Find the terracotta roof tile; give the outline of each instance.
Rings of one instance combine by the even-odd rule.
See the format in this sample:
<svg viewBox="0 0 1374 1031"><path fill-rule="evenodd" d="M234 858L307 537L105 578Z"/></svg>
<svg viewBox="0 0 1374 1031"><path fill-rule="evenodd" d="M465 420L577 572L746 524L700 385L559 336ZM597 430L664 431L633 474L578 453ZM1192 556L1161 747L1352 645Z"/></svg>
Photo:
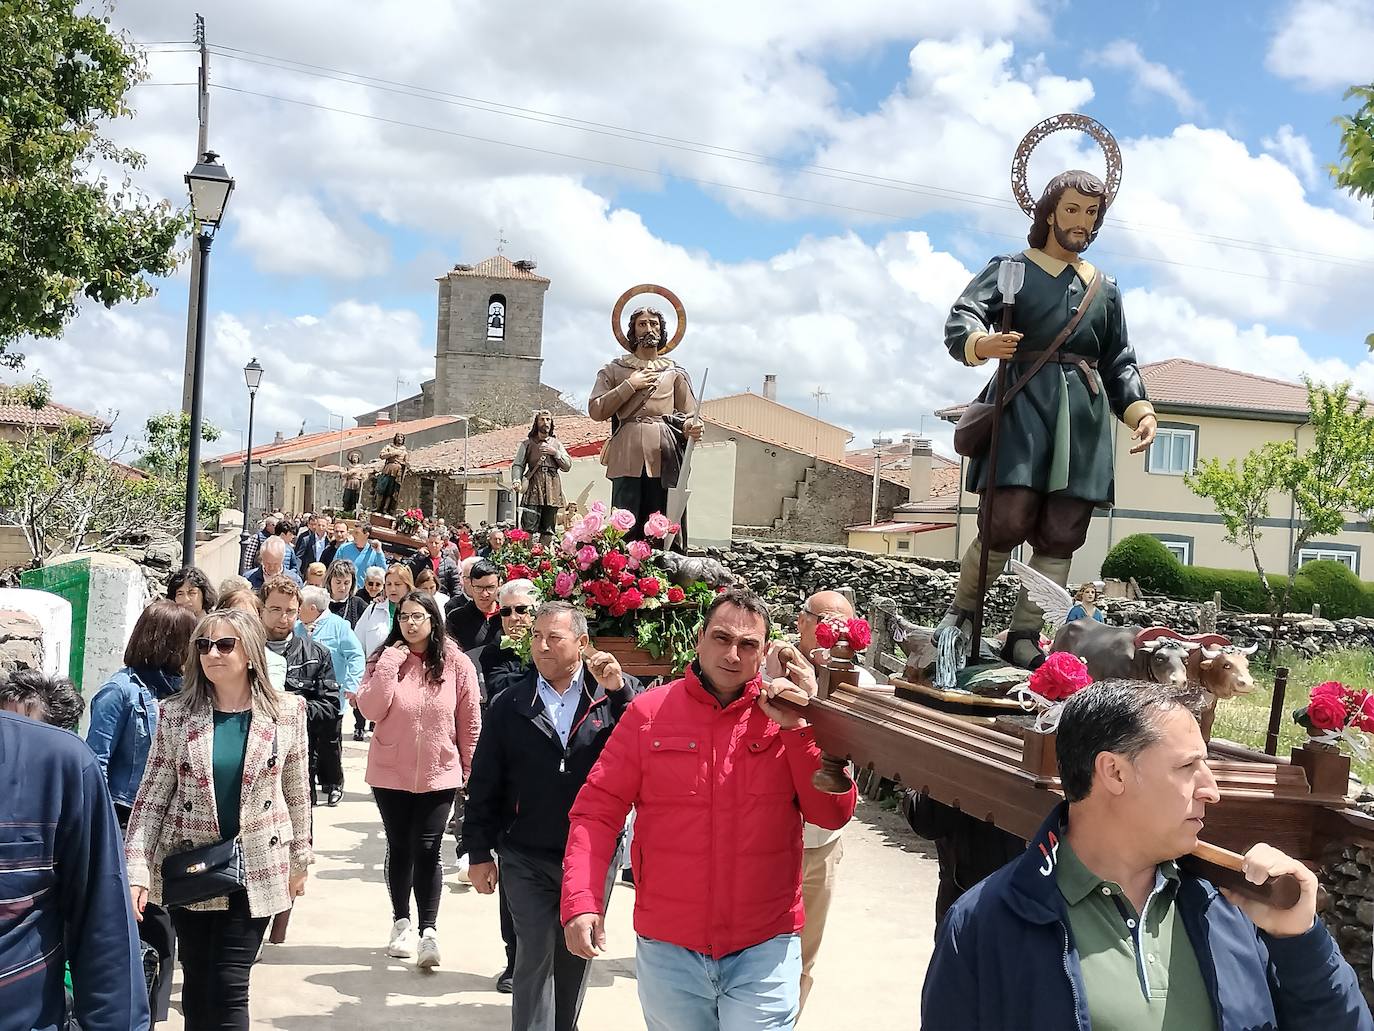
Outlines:
<svg viewBox="0 0 1374 1031"><path fill-rule="evenodd" d="M549 279L535 273L529 269L521 268L504 256L497 254L475 265L458 265L440 278L455 277L476 277L527 280L548 283Z"/></svg>
<svg viewBox="0 0 1374 1031"><path fill-rule="evenodd" d="M501 468L511 465L521 440L527 437L530 426L522 424L470 436L466 443L470 469ZM557 416L555 420L556 435L574 457L599 453L610 432L610 422L596 422L586 416ZM454 473L463 469L465 443L461 436L413 451L410 455L410 469L418 473Z"/></svg>
<svg viewBox="0 0 1374 1031"><path fill-rule="evenodd" d="M462 420L452 416L439 416L422 419L320 432L290 438L278 443L254 446L253 453L254 462L283 461L309 461L338 451L341 443L345 450L350 447L369 444L388 439L397 432L408 433L421 431L452 423L458 423ZM241 466L246 454L240 451L205 460L209 462L218 462L227 467Z"/></svg>
<svg viewBox="0 0 1374 1031"><path fill-rule="evenodd" d="M109 431L109 424L95 416L56 402L50 402L40 409L35 409L21 403L7 403L4 390L0 387L0 425L36 426L44 428L57 428L65 421L73 417L79 418L91 424L101 433Z"/></svg>

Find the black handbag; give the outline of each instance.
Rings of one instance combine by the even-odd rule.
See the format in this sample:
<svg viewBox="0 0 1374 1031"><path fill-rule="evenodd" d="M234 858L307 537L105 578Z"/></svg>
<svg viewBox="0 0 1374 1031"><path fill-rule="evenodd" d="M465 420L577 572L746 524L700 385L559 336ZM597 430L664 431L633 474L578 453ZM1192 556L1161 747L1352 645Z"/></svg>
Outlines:
<svg viewBox="0 0 1374 1031"><path fill-rule="evenodd" d="M236 837L170 854L162 861L162 904L168 908L184 907L233 894L246 888L246 872L240 837ZM276 760L278 739L274 728L272 758Z"/></svg>

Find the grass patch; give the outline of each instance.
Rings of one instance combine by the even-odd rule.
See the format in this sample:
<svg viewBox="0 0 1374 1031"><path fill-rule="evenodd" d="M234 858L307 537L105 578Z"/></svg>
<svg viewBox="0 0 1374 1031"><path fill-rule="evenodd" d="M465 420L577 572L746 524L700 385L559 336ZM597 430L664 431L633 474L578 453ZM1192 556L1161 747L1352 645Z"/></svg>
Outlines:
<svg viewBox="0 0 1374 1031"><path fill-rule="evenodd" d="M1374 687L1374 651L1367 649L1331 650L1310 659L1281 648L1277 665L1288 665L1290 673L1280 728L1279 755L1285 757L1306 738L1306 732L1291 719L1292 711L1304 705L1310 688L1321 682L1335 680L1354 687ZM1273 685L1273 670L1262 661L1262 655L1258 653L1252 658L1251 670L1258 688L1252 695L1219 701L1213 731L1213 737L1225 738L1263 751L1271 704ZM1374 784L1374 761L1363 762L1352 760L1352 772L1364 784Z"/></svg>

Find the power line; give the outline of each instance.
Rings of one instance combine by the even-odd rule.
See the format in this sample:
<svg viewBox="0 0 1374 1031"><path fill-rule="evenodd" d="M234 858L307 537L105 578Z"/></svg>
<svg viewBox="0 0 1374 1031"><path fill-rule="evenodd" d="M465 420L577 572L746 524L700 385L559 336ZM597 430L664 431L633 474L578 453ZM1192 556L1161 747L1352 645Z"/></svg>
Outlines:
<svg viewBox="0 0 1374 1031"><path fill-rule="evenodd" d="M816 164L789 166L763 154L563 115L408 83L217 44L211 46L219 56L234 60L492 114L711 157L727 159L837 181L923 195L962 204L1005 210L1020 210L1015 203L1006 199L934 185ZM1294 257L1355 269L1374 267L1374 261L1260 241L1140 223L1109 217L1104 222L1127 231L1197 240L1229 248L1282 257Z"/></svg>
<svg viewBox="0 0 1374 1031"><path fill-rule="evenodd" d="M892 220L904 221L911 219L908 215L788 194L657 169L638 166L487 137L294 98L290 98L213 82L210 88L362 119L507 148L691 183ZM1323 289L1330 284L1320 284L1157 257L1127 253L1097 248L1094 253L1122 257L1126 259L1279 283ZM963 225L964 230L991 237L1020 240L1025 237Z"/></svg>

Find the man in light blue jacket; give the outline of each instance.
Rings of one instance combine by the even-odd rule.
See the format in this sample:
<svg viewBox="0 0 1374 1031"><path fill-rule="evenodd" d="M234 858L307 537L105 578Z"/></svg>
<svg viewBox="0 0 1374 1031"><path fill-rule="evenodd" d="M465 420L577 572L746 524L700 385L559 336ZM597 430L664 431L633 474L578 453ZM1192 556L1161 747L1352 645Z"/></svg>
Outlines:
<svg viewBox="0 0 1374 1031"><path fill-rule="evenodd" d="M361 644L346 620L329 610L329 593L319 586L302 588L299 621L296 628L297 635L309 637L329 651L339 691L339 712L345 712L345 704L358 689L364 672L365 658ZM336 806L341 799L343 779L341 758L342 738L342 716L340 716L328 757L322 753L318 759L321 776L332 770L335 783L324 783L327 805Z"/></svg>

